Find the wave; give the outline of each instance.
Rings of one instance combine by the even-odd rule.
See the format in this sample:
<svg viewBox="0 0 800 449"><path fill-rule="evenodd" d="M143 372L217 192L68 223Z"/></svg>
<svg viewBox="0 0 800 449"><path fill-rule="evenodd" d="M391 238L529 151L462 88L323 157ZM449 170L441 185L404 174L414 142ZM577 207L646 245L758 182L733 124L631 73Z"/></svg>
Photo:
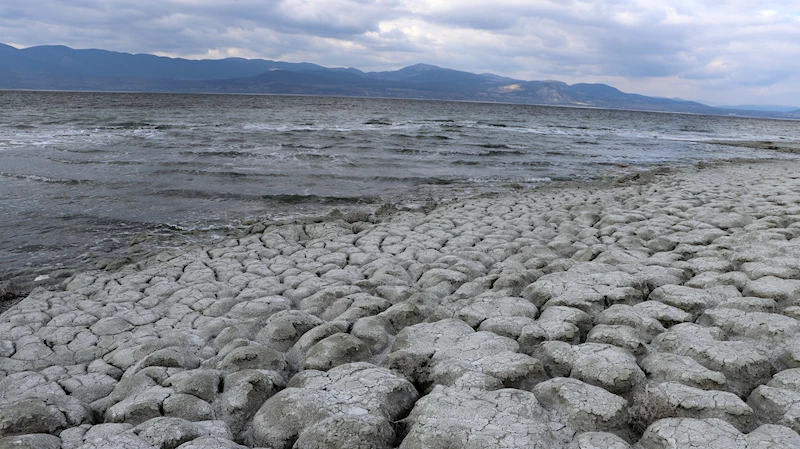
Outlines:
<svg viewBox="0 0 800 449"><path fill-rule="evenodd" d="M138 229L145 227L151 227L158 224L155 222L138 220L129 218L121 219L79 211L77 212L63 214L52 217L55 220L62 222L69 221L69 222L78 223L83 227L104 227L114 229L116 233L123 230ZM59 223L55 226L61 226Z"/></svg>
<svg viewBox="0 0 800 449"><path fill-rule="evenodd" d="M332 204L337 204L341 205L350 204L372 203L379 202L380 198L372 196L333 196L306 194L290 194L285 193L267 194L251 194L232 192L219 192L191 189L169 189L157 191L157 195L165 197L176 197L197 199L228 200L237 200L251 202L262 202L266 200L282 204L319 204L323 205Z"/></svg>
<svg viewBox="0 0 800 449"><path fill-rule="evenodd" d="M528 147L523 146L519 145L505 144L499 144L487 143L485 144L481 144L475 145L481 148L485 148L491 150L480 153L483 155L504 155L515 154L520 155L530 153L522 150L527 150Z"/></svg>
<svg viewBox="0 0 800 449"><path fill-rule="evenodd" d="M388 148L387 151L398 154L407 155L435 154L435 151L426 150L422 149L400 148Z"/></svg>
<svg viewBox="0 0 800 449"><path fill-rule="evenodd" d="M9 178L32 181L53 184L75 185L88 184L95 184L95 182L90 180L55 178L51 178L46 176L25 174L20 174L0 172L0 176Z"/></svg>
<svg viewBox="0 0 800 449"><path fill-rule="evenodd" d="M514 183L537 184L548 183L553 181L553 178L549 177L529 177L525 178L519 177L502 178L494 177L474 177L467 180L469 183L478 184L493 184L502 183L507 184Z"/></svg>
<svg viewBox="0 0 800 449"><path fill-rule="evenodd" d="M179 152L180 155L185 156L208 157L222 157L235 158L240 157L259 158L263 158L267 156L259 153L243 151L231 150L225 151L185 151Z"/></svg>
<svg viewBox="0 0 800 449"><path fill-rule="evenodd" d="M394 123L385 120L379 119L370 119L363 123L366 125L375 125L390 126Z"/></svg>
<svg viewBox="0 0 800 449"><path fill-rule="evenodd" d="M328 160L341 159L345 156L338 154L312 153L311 153L300 153L283 156L289 158L300 160Z"/></svg>
<svg viewBox="0 0 800 449"><path fill-rule="evenodd" d="M436 149L406 148L390 148L384 150L389 152L401 155L435 156L474 157L498 156L521 155L529 154L529 153L517 150L504 151L502 150L491 150L476 152L464 151L456 149L452 150Z"/></svg>
<svg viewBox="0 0 800 449"><path fill-rule="evenodd" d="M622 160L618 161L604 161L596 162L595 165L602 166L608 166L615 167L626 168L630 167L631 163Z"/></svg>
<svg viewBox="0 0 800 449"><path fill-rule="evenodd" d="M485 162L479 161L457 160L455 161L450 162L451 165L459 165L474 166L481 165L485 164Z"/></svg>
<svg viewBox="0 0 800 449"><path fill-rule="evenodd" d="M270 176L265 174L255 173L245 173L233 171L218 171L194 169L159 169L151 172L151 173L161 175L172 175L176 174L198 176L206 176L226 178L240 178L257 177Z"/></svg>
<svg viewBox="0 0 800 449"><path fill-rule="evenodd" d="M399 134L393 134L389 137L393 137L408 138L421 140L424 139L449 140L453 139L449 136L438 134L431 135L429 134L419 134L415 135Z"/></svg>
<svg viewBox="0 0 800 449"><path fill-rule="evenodd" d="M262 198L275 200L281 203L288 204L302 204L306 203L323 204L351 204L374 203L382 201L378 197L366 196L356 196L352 197L334 196L305 195L295 194L279 194L277 195L263 195Z"/></svg>
<svg viewBox="0 0 800 449"><path fill-rule="evenodd" d="M497 156L520 155L524 155L529 153L525 153L527 152L516 150L505 151L497 150L491 150L480 153L481 156Z"/></svg>
<svg viewBox="0 0 800 449"><path fill-rule="evenodd" d="M512 162L508 165L518 166L529 167L551 167L557 165L550 161L538 160L533 161L526 161Z"/></svg>
<svg viewBox="0 0 800 449"><path fill-rule="evenodd" d="M232 200L259 201L263 198L261 195L227 192L219 192L203 190L183 188L177 188L173 189L169 189L159 190L153 193L160 197L172 197L198 199L208 199L217 200L221 199Z"/></svg>
<svg viewBox="0 0 800 449"><path fill-rule="evenodd" d="M132 121L128 122L123 122L111 123L94 128L97 130L136 130L141 129L162 130L166 130L180 127L182 126L171 124L157 124L146 122L141 122Z"/></svg>
<svg viewBox="0 0 800 449"><path fill-rule="evenodd" d="M547 125L548 128L565 129L588 130L607 131L611 131L611 128L601 127L593 127L582 125Z"/></svg>
<svg viewBox="0 0 800 449"><path fill-rule="evenodd" d="M384 150L392 153L402 155L425 155L448 156L490 157L501 156L518 156L532 154L528 151L523 151L512 146L506 145L499 145L487 144L485 145L475 145L481 148L488 148L488 150L477 152L462 151L456 150L451 150L412 148L402 147L404 148L389 148Z"/></svg>
<svg viewBox="0 0 800 449"><path fill-rule="evenodd" d="M67 150L66 151L70 153L87 154L106 154L110 153L109 151L105 149L87 148L71 148Z"/></svg>
<svg viewBox="0 0 800 449"><path fill-rule="evenodd" d="M296 149L300 149L319 150L333 148L333 145L310 145L304 144L284 143L279 144L281 148Z"/></svg>
<svg viewBox="0 0 800 449"><path fill-rule="evenodd" d="M133 165L144 165L148 163L144 161L140 161L112 160L75 160L59 159L51 157L46 157L47 160L58 163L62 164L75 165L118 165L122 166Z"/></svg>
<svg viewBox="0 0 800 449"><path fill-rule="evenodd" d="M678 129L679 132L698 133L705 133L710 134L714 132L706 129L703 129L692 126L690 126L686 125L688 126L683 126Z"/></svg>
<svg viewBox="0 0 800 449"><path fill-rule="evenodd" d="M364 179L370 182L399 183L418 185L448 185L462 182L461 180L454 178L428 177L420 176L410 176L406 177L400 176L375 176Z"/></svg>
<svg viewBox="0 0 800 449"><path fill-rule="evenodd" d="M289 149L306 150L312 151L284 152L274 151L267 153L231 150L227 151L184 151L179 153L180 155L201 158L229 158L231 159L242 158L280 160L326 160L342 158L343 155L335 153L326 153L319 151L331 148L331 146L315 147L298 145L288 146ZM205 165L205 163L200 164L189 161L174 161L163 164L180 165ZM281 148L288 148L285 144ZM373 147L363 147L369 149Z"/></svg>

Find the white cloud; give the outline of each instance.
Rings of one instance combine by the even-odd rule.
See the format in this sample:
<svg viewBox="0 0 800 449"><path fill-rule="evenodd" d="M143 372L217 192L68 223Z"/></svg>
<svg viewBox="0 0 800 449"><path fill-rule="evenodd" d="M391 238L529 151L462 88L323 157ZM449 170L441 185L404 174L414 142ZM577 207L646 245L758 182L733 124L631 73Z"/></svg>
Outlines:
<svg viewBox="0 0 800 449"><path fill-rule="evenodd" d="M677 96L714 103L749 102L800 104L797 75L800 71L800 13L795 0L734 0L723 2L712 0L610 0L606 1L508 0L481 1L471 0L236 0L221 2L214 0L6 0L0 4L0 37L19 46L52 44L197 58L250 57L313 62L331 66L352 66L368 70L389 70L421 61L473 72L491 72L524 79L559 79L569 82L605 82L625 90L668 97Z"/></svg>

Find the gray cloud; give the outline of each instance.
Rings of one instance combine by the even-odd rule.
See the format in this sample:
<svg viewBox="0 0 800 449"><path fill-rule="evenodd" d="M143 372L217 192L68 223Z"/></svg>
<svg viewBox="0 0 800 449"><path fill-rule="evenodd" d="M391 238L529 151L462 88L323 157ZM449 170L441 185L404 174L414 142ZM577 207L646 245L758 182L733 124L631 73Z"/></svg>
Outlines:
<svg viewBox="0 0 800 449"><path fill-rule="evenodd" d="M7 0L0 4L0 37L17 46L63 44L78 48L99 48L136 53L144 52L194 58L238 56L313 62L331 66L353 66L368 70L389 70L422 61L463 70L493 73L527 79L560 79L569 82L605 82L626 90L660 96L679 96L718 104L736 101L800 104L796 73L800 73L800 14L793 0L757 1L734 0L722 3L712 0L680 1L632 0L591 1L511 0L479 1L461 0L233 0L229 2L199 0L73 0L68 3L54 0Z"/></svg>

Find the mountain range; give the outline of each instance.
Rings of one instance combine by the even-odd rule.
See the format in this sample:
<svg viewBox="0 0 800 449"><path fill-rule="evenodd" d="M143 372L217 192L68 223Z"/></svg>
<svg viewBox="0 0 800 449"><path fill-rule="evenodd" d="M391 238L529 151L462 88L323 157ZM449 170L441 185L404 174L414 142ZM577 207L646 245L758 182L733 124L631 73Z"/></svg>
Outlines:
<svg viewBox="0 0 800 449"><path fill-rule="evenodd" d="M692 101L645 96L623 92L605 84L568 84L558 81L524 81L491 74L476 74L419 63L396 71L365 72L352 68L330 68L310 63L291 63L259 59L230 58L218 60L192 60L144 54L133 54L94 49L78 50L63 46L40 46L20 49L0 43L0 89L148 92L288 94L433 99L517 103L727 115L739 115L780 118L800 118L800 110L761 110L743 107L716 108Z"/></svg>

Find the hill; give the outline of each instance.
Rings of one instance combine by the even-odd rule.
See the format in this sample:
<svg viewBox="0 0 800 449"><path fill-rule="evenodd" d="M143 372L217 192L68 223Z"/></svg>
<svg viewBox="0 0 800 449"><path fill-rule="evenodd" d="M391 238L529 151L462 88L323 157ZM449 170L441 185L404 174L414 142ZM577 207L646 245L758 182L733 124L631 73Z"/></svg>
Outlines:
<svg viewBox="0 0 800 449"><path fill-rule="evenodd" d="M63 46L42 46L19 49L0 43L0 89L155 92L295 94L385 97L501 102L693 113L796 118L799 112L745 109L715 108L696 102L626 93L605 84L568 84L558 81L525 81L486 73L477 74L425 64L419 64L392 71L366 73L354 68L329 68L311 63L291 63L259 59L230 58L218 60L192 60L144 54L133 54L94 49L78 50Z"/></svg>

